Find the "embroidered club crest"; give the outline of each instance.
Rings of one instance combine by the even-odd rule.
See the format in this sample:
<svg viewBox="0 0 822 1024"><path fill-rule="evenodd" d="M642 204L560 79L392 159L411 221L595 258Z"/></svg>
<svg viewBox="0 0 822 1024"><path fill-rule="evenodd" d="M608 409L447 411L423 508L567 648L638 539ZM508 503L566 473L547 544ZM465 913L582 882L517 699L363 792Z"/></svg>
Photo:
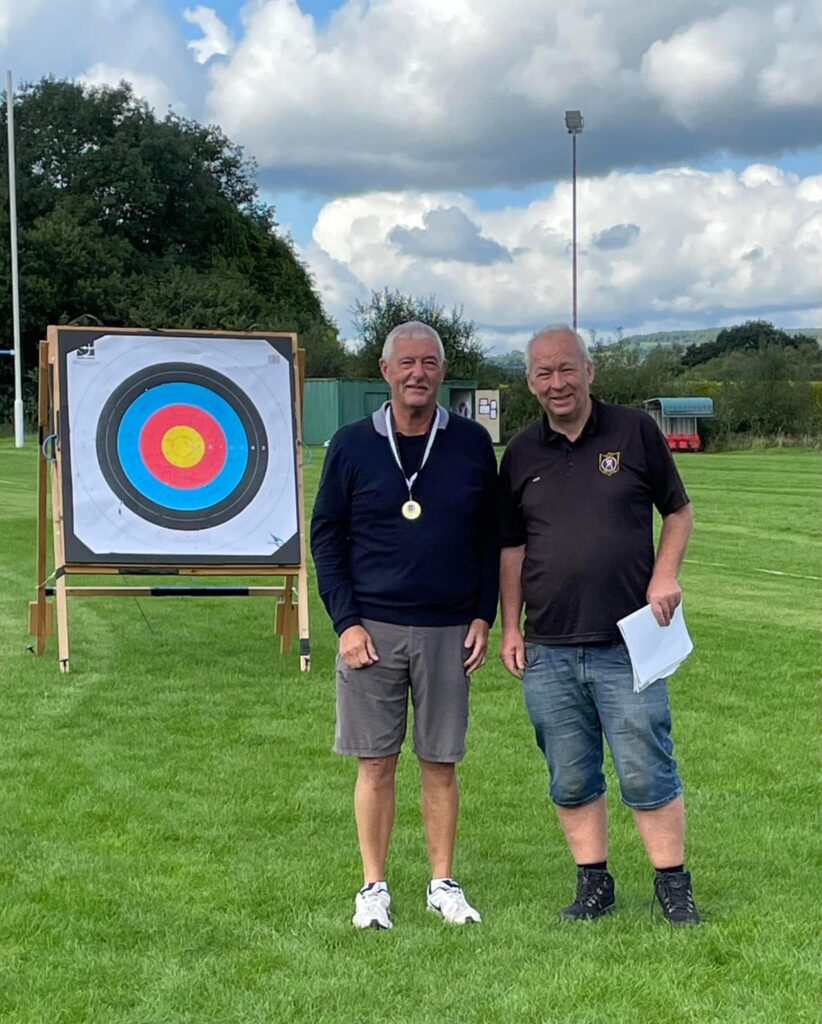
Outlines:
<svg viewBox="0 0 822 1024"><path fill-rule="evenodd" d="M610 476L615 474L619 471L620 465L620 452L608 452L599 454L599 471L606 476Z"/></svg>

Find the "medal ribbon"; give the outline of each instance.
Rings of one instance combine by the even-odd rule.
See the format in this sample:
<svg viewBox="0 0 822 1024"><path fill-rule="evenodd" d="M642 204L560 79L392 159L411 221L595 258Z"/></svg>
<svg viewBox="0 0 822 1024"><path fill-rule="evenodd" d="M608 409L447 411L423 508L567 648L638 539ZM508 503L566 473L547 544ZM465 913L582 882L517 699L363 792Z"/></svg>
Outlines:
<svg viewBox="0 0 822 1024"><path fill-rule="evenodd" d="M394 458L402 474L408 489L409 499L412 500L412 487L420 472L425 465L428 459L435 440L440 421L440 410L438 405L434 420L420 465L415 473L409 478L405 476L405 472L401 461L393 429L390 402L386 408L385 417L388 440Z"/></svg>

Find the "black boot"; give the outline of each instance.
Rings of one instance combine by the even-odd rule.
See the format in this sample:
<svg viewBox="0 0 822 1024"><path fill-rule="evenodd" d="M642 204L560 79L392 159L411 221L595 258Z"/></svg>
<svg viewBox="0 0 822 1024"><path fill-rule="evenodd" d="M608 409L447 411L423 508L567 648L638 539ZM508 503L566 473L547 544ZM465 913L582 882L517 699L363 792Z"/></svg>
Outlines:
<svg viewBox="0 0 822 1024"><path fill-rule="evenodd" d="M661 906L666 920L674 926L694 926L700 924L701 919L694 902L690 873L686 871L680 872L657 872L654 884L656 898Z"/></svg>
<svg viewBox="0 0 822 1024"><path fill-rule="evenodd" d="M615 905L614 880L609 871L578 867L576 896L573 903L561 911L560 917L570 920L590 920L611 912Z"/></svg>

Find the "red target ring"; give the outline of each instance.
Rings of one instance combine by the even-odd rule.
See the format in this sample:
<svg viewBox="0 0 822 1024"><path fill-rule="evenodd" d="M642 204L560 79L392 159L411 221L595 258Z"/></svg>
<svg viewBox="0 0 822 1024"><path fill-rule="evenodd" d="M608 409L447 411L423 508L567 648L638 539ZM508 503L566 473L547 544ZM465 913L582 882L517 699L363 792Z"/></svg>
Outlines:
<svg viewBox="0 0 822 1024"><path fill-rule="evenodd" d="M217 420L207 412L194 406L183 404L172 404L159 409L149 417L140 433L139 448L146 467L156 479L165 484L182 489L191 489L207 485L218 476L226 463L227 447L225 435Z"/></svg>

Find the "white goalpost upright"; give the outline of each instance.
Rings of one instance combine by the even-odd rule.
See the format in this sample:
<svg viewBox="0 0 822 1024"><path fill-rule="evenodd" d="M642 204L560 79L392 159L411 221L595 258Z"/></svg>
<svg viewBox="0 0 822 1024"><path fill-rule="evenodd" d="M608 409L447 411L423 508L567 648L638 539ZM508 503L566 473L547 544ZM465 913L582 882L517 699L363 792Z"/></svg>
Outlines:
<svg viewBox="0 0 822 1024"><path fill-rule="evenodd" d="M24 415L22 393L22 380L19 291L17 238L16 175L14 117L14 103L12 79L12 72L8 69L6 79L8 150L9 201L13 322L13 351L15 384L14 417L15 444L18 449L24 446Z"/></svg>

